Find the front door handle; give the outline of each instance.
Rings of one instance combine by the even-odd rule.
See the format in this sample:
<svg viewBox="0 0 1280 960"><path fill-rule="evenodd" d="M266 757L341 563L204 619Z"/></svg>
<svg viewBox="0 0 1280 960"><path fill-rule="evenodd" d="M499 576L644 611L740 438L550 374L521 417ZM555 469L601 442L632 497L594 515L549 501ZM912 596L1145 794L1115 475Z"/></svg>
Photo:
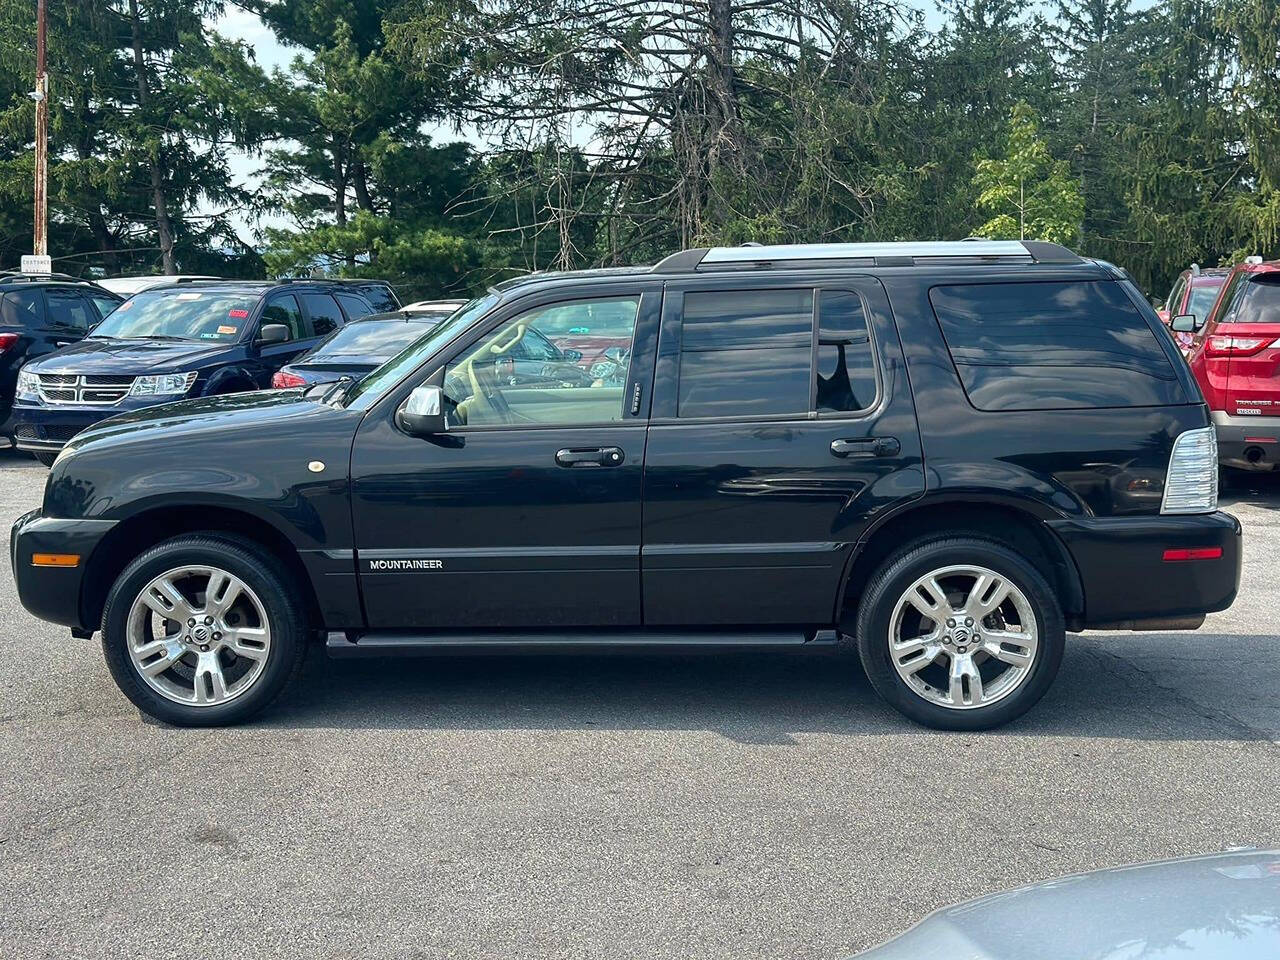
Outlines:
<svg viewBox="0 0 1280 960"><path fill-rule="evenodd" d="M555 458L557 464L566 467L589 466L619 466L625 461L624 451L618 447L605 447L603 448L563 448L556 453Z"/></svg>
<svg viewBox="0 0 1280 960"><path fill-rule="evenodd" d="M900 444L896 437L878 437L872 438L838 439L832 441L830 445L831 453L838 458L860 457L888 457L897 455L900 450Z"/></svg>

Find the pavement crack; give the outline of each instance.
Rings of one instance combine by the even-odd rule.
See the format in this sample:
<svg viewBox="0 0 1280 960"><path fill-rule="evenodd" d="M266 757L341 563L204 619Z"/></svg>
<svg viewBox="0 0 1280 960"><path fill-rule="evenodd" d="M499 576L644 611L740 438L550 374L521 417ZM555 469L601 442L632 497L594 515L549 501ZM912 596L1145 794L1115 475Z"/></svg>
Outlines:
<svg viewBox="0 0 1280 960"><path fill-rule="evenodd" d="M1182 689L1160 682L1153 673L1095 640L1082 638L1086 650L1103 666L1110 666L1114 675L1132 689L1140 689L1132 675L1136 674L1148 685L1164 694L1171 701L1181 704L1206 720L1219 723L1233 731L1238 739L1262 742L1274 748L1280 746L1271 732L1254 726L1222 707L1202 703L1187 695ZM1173 720L1177 718L1164 714L1166 719ZM1130 675L1124 676L1126 669Z"/></svg>

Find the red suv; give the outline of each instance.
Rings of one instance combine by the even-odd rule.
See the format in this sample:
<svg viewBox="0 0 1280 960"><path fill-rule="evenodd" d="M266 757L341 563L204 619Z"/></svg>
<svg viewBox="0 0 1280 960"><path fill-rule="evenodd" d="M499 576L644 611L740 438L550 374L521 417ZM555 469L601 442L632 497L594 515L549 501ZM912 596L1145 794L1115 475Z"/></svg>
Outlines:
<svg viewBox="0 0 1280 960"><path fill-rule="evenodd" d="M1224 288L1203 323L1188 315L1174 316L1171 326L1175 333L1193 333L1187 360L1210 406L1217 432L1220 463L1248 470L1274 470L1280 463L1280 261L1262 263L1260 258L1252 258L1229 271Z"/></svg>
<svg viewBox="0 0 1280 960"><path fill-rule="evenodd" d="M1203 323L1223 286L1230 271L1226 268L1201 269L1198 264L1194 264L1179 275L1164 303L1164 307L1158 310L1159 318L1167 325L1171 325L1174 317L1188 315L1195 317L1197 323ZM1193 345L1193 333L1174 331L1174 338L1185 356Z"/></svg>

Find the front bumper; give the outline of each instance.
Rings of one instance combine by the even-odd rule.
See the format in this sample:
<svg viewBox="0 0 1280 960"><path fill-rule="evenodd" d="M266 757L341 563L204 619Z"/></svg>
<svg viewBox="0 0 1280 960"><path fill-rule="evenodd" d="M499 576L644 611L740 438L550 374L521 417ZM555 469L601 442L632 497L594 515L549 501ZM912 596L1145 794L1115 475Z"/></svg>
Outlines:
<svg viewBox="0 0 1280 960"><path fill-rule="evenodd" d="M27 610L41 619L83 630L94 630L98 625L85 623L81 600L86 566L93 552L117 521L110 520L44 518L38 508L22 516L12 526L10 548L12 569L20 601ZM34 566L34 554L75 554L80 558L76 566Z"/></svg>
<svg viewBox="0 0 1280 960"><path fill-rule="evenodd" d="M1242 533L1238 519L1219 510L1211 514L1107 518L1089 518L1053 521L1049 523L1065 543L1080 574L1085 598L1084 627L1104 628L1144 621L1163 621L1194 617L1228 608L1237 596L1241 571ZM1164 550L1186 548L1219 548L1222 555L1209 559L1164 561Z"/></svg>
<svg viewBox="0 0 1280 960"><path fill-rule="evenodd" d="M1219 463L1238 469L1256 471L1267 471L1280 469L1280 417L1231 415L1216 409L1211 415L1217 432Z"/></svg>
<svg viewBox="0 0 1280 960"><path fill-rule="evenodd" d="M172 396L152 397L139 397L127 396L116 403L87 405L77 404L46 404L20 400L15 403L10 420L16 448L29 451L56 452L79 432L104 420L119 414L173 402L185 398Z"/></svg>

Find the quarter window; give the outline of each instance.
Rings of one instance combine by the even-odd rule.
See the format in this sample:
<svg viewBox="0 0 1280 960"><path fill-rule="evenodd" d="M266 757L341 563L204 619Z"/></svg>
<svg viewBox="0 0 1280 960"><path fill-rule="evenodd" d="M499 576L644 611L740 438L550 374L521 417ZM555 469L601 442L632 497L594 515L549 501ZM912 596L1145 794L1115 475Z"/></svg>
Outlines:
<svg viewBox="0 0 1280 960"><path fill-rule="evenodd" d="M870 407L876 395L876 375L867 322L860 297L849 291L823 290L820 294L818 325L818 344L815 391L816 409L820 412L854 412Z"/></svg>
<svg viewBox="0 0 1280 960"><path fill-rule="evenodd" d="M41 314L40 294L38 290L25 290L6 294L0 302L0 325L31 328L36 326Z"/></svg>
<svg viewBox="0 0 1280 960"><path fill-rule="evenodd" d="M1021 410L1143 406L1186 403L1179 381L1154 332L1117 282L1107 281L972 284L934 287L929 297L970 403L980 410Z"/></svg>
<svg viewBox="0 0 1280 960"><path fill-rule="evenodd" d="M582 300L539 308L502 323L447 367L444 389L448 422L456 426L605 424L623 419L623 395L627 377L639 297L616 297L600 300ZM601 315L611 318L607 330L595 322Z"/></svg>

